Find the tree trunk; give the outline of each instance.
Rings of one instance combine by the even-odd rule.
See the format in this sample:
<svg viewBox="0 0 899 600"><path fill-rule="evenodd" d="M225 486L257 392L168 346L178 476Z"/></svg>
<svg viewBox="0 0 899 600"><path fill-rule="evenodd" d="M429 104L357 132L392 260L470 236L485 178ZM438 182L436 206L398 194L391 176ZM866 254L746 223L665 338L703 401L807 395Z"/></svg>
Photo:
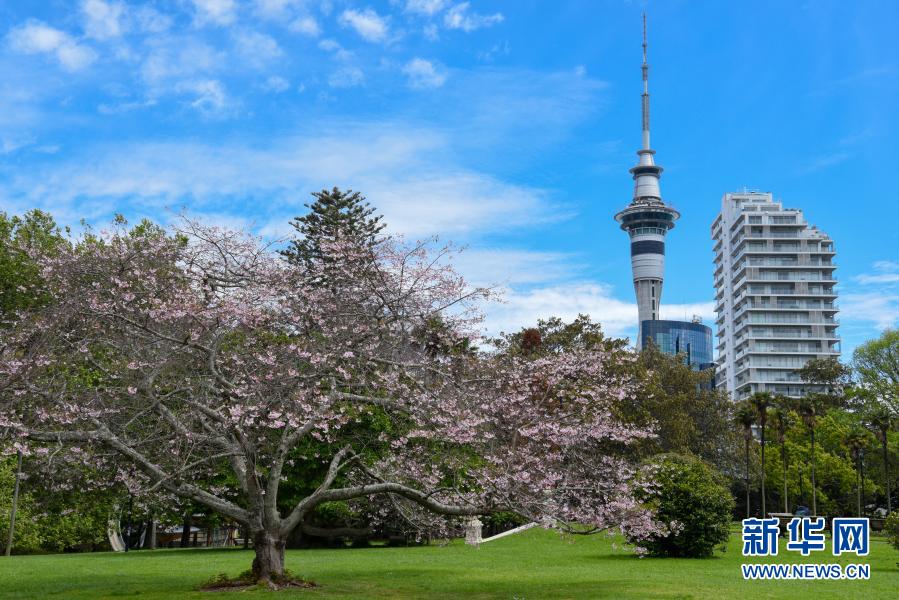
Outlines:
<svg viewBox="0 0 899 600"><path fill-rule="evenodd" d="M812 497L812 516L817 517L816 494L816 465L815 442L815 431L813 427L810 431L811 435L811 475Z"/></svg>
<svg viewBox="0 0 899 600"><path fill-rule="evenodd" d="M861 465L860 452L857 452L856 459L857 483L857 515L859 518L862 516L861 485Z"/></svg>
<svg viewBox="0 0 899 600"><path fill-rule="evenodd" d="M884 461L885 483L885 488L887 504L887 514L892 514L890 471L889 461L888 442L886 432L883 432L882 443Z"/></svg>
<svg viewBox="0 0 899 600"><path fill-rule="evenodd" d="M275 584L284 578L284 560L286 541L280 537L278 533L264 530L260 530L253 534L255 557L252 564L252 573L256 580L270 585Z"/></svg>
<svg viewBox="0 0 899 600"><path fill-rule="evenodd" d="M125 537L125 552L128 553L131 545L132 529L133 505L133 495L129 495L129 504L127 520L127 533Z"/></svg>
<svg viewBox="0 0 899 600"><path fill-rule="evenodd" d="M190 540L191 518L191 514L189 513L185 513L182 528L182 534L180 542L180 547L184 548L189 546Z"/></svg>
<svg viewBox="0 0 899 600"><path fill-rule="evenodd" d="M861 485L861 497L863 512L866 506L865 503L866 474L865 471L865 456L864 449L861 450L860 466L861 474L860 473Z"/></svg>
<svg viewBox="0 0 899 600"><path fill-rule="evenodd" d="M156 523L151 514L151 516L147 528L147 534L148 538L147 543L147 547L151 550L157 550L157 544Z"/></svg>
<svg viewBox="0 0 899 600"><path fill-rule="evenodd" d="M766 460L765 456L766 434L766 429L764 421L761 427L761 509L762 511L761 518L767 518L766 505Z"/></svg>
<svg viewBox="0 0 899 600"><path fill-rule="evenodd" d="M746 499L746 518L751 518L750 511L750 441L748 437L745 441L746 472L745 473Z"/></svg>
<svg viewBox="0 0 899 600"><path fill-rule="evenodd" d="M20 483L22 468L22 454L20 450L17 453L17 464L10 516L8 539L5 551L5 556L10 556L14 540L15 524Z"/></svg>
<svg viewBox="0 0 899 600"><path fill-rule="evenodd" d="M784 512L785 514L789 514L788 488L787 479L788 475L787 456L785 441L784 439L781 443L782 464L783 476L783 490Z"/></svg>

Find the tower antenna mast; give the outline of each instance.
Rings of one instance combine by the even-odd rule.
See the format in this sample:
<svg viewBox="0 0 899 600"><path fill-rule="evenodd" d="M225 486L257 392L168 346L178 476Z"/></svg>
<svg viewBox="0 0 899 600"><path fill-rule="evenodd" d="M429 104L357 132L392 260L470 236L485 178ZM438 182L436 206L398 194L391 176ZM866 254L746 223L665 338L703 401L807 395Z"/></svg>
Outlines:
<svg viewBox="0 0 899 600"><path fill-rule="evenodd" d="M648 81L648 76L649 66L647 60L647 37L646 14L645 11L642 16L643 28L643 34L642 49L643 53L642 72L643 89L642 100L642 135L643 149L650 149L650 111Z"/></svg>

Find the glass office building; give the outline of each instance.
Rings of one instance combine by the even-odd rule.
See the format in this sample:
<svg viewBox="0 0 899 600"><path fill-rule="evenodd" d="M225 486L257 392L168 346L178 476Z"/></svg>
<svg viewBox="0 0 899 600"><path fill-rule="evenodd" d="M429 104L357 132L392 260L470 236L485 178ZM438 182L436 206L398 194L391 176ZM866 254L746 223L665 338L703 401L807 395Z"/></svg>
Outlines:
<svg viewBox="0 0 899 600"><path fill-rule="evenodd" d="M712 366L713 360L713 351L712 332L711 328L699 322L689 322L666 320L643 320L641 329L643 337L644 347L649 340L663 352L670 355L683 354L687 363L695 370L703 370Z"/></svg>

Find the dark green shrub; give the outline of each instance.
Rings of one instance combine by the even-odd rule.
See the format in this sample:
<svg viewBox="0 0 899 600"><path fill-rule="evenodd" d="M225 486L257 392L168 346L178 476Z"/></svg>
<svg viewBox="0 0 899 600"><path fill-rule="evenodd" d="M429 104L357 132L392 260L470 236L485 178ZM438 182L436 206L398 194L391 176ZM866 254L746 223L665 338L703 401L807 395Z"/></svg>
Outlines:
<svg viewBox="0 0 899 600"><path fill-rule="evenodd" d="M884 528L884 532L886 535L889 542L894 548L899 549L899 509L889 514L885 522Z"/></svg>
<svg viewBox="0 0 899 600"><path fill-rule="evenodd" d="M724 478L707 464L696 458L671 454L655 457L643 467L639 476L642 482L649 484L637 497L654 511L658 520L668 525L670 530L666 535L657 535L648 541L638 543L652 556L683 557L710 557L716 546L724 545L729 536L729 528L734 502Z"/></svg>

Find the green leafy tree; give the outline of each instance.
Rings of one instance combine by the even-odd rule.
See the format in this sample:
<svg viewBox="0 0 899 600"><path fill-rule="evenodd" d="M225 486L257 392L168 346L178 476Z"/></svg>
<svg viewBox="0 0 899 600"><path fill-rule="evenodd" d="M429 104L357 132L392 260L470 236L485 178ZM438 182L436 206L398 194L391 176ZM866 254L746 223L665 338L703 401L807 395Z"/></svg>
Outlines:
<svg viewBox="0 0 899 600"><path fill-rule="evenodd" d="M899 414L899 329L888 329L878 338L867 342L858 347L853 354L852 365L857 375L861 386L874 392L875 396L890 407L894 416Z"/></svg>
<svg viewBox="0 0 899 600"><path fill-rule="evenodd" d="M52 254L53 250L66 242L51 215L39 210L33 210L20 217L0 212L0 331L9 326L18 311L28 310L40 305L48 299L43 288L38 265L32 260L32 253L39 250ZM21 486L23 457L20 451L15 458L0 458L0 467L4 461L15 466L15 475L10 485L11 492L6 529L8 533L5 551L8 556L16 540L15 527L19 502L19 491ZM23 519L19 517L17 522L22 523Z"/></svg>
<svg viewBox="0 0 899 600"><path fill-rule="evenodd" d="M641 499L654 509L658 519L670 525L670 531L655 536L643 546L654 556L704 558L712 555L716 547L724 546L729 537L729 527L734 506L734 501L723 477L710 466L695 457L666 454L652 459L644 469L640 476L653 484L642 493Z"/></svg>
<svg viewBox="0 0 899 600"><path fill-rule="evenodd" d="M588 315L581 314L568 323L557 317L539 321L535 327L524 328L518 332L510 334L502 334L498 339L492 340L492 344L505 353L512 355L523 355L532 357L555 354L577 349L586 350L600 349L608 351L626 351L627 340L607 337L603 332L600 324L592 321Z"/></svg>
<svg viewBox="0 0 899 600"><path fill-rule="evenodd" d="M31 308L46 300L46 296L42 289L40 275L38 267L31 258L30 252L39 249L49 251L67 242L52 217L47 213L35 209L22 216L10 216L0 211L0 321L8 321L15 311Z"/></svg>
<svg viewBox="0 0 899 600"><path fill-rule="evenodd" d="M854 429L858 429L861 422L859 415L851 410L833 407L817 417L815 447L817 471L816 483L817 489L816 496L817 510L820 515L852 515L857 511L858 485L861 484L863 506L866 495L879 493L878 482L864 477L864 467L875 466L879 469L880 463L869 463L879 455L865 455L860 476L857 462L846 443L849 433ZM767 456L766 475L769 486L769 500L781 504L787 493L793 508L798 503L811 507L811 496L809 485L811 443L807 425L793 413L790 424L785 431L783 444L787 452L771 453ZM784 454L789 458L802 456L801 460L792 459L785 470L783 462ZM776 424L775 411L771 418L771 426ZM869 435L867 444L874 443ZM776 498L770 497L778 489Z"/></svg>
<svg viewBox="0 0 899 600"><path fill-rule="evenodd" d="M801 379L810 383L815 388L815 393L827 397L825 403L831 406L838 406L845 402L844 392L851 382L851 369L843 364L834 356L820 359L811 359L797 372Z"/></svg>
<svg viewBox="0 0 899 600"><path fill-rule="evenodd" d="M888 512L892 511L892 493L889 446L889 433L894 430L896 421L899 416L899 330L889 328L878 338L861 345L854 351L852 365L858 379L857 396L861 401L861 410L866 424L875 434L881 446L886 504Z"/></svg>
<svg viewBox="0 0 899 600"><path fill-rule="evenodd" d="M888 542L899 551L899 511L894 511L888 515L888 517L885 522L884 530L887 536Z"/></svg>
<svg viewBox="0 0 899 600"><path fill-rule="evenodd" d="M888 513L892 512L891 492L892 494L891 481L889 441L889 436L894 427L896 419L891 408L872 397L862 408L861 413L864 423L875 435L881 447L883 465L885 498Z"/></svg>
<svg viewBox="0 0 899 600"><path fill-rule="evenodd" d="M815 434L818 418L822 414L830 407L837 406L844 402L843 391L849 383L850 370L835 358L830 357L822 359L813 359L807 362L803 368L798 371L800 378L814 385L819 391L808 392L799 402L799 412L808 429L811 443L811 458L812 514L817 516L817 458L815 446Z"/></svg>
<svg viewBox="0 0 899 600"><path fill-rule="evenodd" d="M654 344L647 344L643 349L635 366L638 378L644 382L644 392L630 410L637 411L637 415L656 425L657 437L646 443L648 454L669 453L694 454L724 472L731 472L737 468L739 443L730 425L732 404L724 391L707 387L711 371L697 372L680 357L661 352Z"/></svg>
<svg viewBox="0 0 899 600"><path fill-rule="evenodd" d="M376 214L376 210L367 203L365 198L361 193L350 190L345 191L335 188L311 193L316 201L305 205L309 210L308 214L292 219L291 224L300 237L291 241L290 246L281 253L289 260L300 263L308 263L312 261L327 261L334 251L334 245L348 243L357 248L373 248L378 242L385 225L382 221L382 216Z"/></svg>

